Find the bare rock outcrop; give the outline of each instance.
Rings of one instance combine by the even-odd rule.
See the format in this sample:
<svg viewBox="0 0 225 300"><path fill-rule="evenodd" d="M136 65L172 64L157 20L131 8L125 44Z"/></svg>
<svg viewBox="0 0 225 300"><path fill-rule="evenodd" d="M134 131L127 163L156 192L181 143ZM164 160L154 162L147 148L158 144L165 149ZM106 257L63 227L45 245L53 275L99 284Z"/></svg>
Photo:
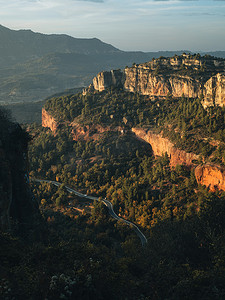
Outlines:
<svg viewBox="0 0 225 300"><path fill-rule="evenodd" d="M204 87L203 96L204 94L203 106L205 107L209 106L213 104L220 106L224 106L225 104L225 74L223 73L218 73L218 74L212 77L205 83Z"/></svg>
<svg viewBox="0 0 225 300"><path fill-rule="evenodd" d="M200 165L195 168L195 176L198 183L199 184L204 185L210 189L212 191L218 190L222 190L225 191L225 168L217 165L211 164L203 164L205 165Z"/></svg>
<svg viewBox="0 0 225 300"><path fill-rule="evenodd" d="M82 140L98 140L100 136L106 132L112 131L114 132L118 132L121 134L123 134L125 129L120 126L106 126L108 125L103 126L99 124L85 125L80 125L79 123L73 122L70 125L72 129L72 132L73 140L77 141Z"/></svg>
<svg viewBox="0 0 225 300"><path fill-rule="evenodd" d="M125 91L136 92L145 95L160 97L166 97L169 93L178 98L183 96L193 98L203 96L203 105L206 107L216 104L217 105L223 106L225 102L225 60L208 57L193 56L184 54L181 56L177 56L170 58L164 58L154 59L148 63L136 65L136 64L129 68L128 67L123 70L114 70L100 73L93 79L93 83L88 89L84 90L84 94L92 90L102 91L110 87L122 87Z"/></svg>
<svg viewBox="0 0 225 300"><path fill-rule="evenodd" d="M108 126L102 127L104 126L98 125L81 125L77 123L73 122L72 124L71 122L73 140L77 141L82 140L96 140L100 137L98 136L103 133L111 130L112 129Z"/></svg>
<svg viewBox="0 0 225 300"><path fill-rule="evenodd" d="M160 134L156 134L152 131L148 129L138 128L132 128L132 132L134 132L137 137L140 138L150 144L152 148L154 155L159 156L163 154L167 153L170 159L170 164L171 166L175 166L178 164L184 164L188 166L192 166L193 164L192 160L196 160L200 157L199 156L193 153L188 153L175 147L172 142L171 142L166 138L162 137Z"/></svg>
<svg viewBox="0 0 225 300"><path fill-rule="evenodd" d="M57 121L43 108L42 109L42 127L47 127L51 129L51 131L55 133L59 125Z"/></svg>
<svg viewBox="0 0 225 300"><path fill-rule="evenodd" d="M100 72L93 80L93 85L94 89L98 91L102 91L109 87L113 86L116 87L122 87L124 78L124 73L119 70L112 70L108 72L107 71L103 72Z"/></svg>
<svg viewBox="0 0 225 300"><path fill-rule="evenodd" d="M171 94L175 97L181 97L183 94L185 97L196 98L200 93L200 87L201 85L199 81L187 76L175 75L156 74L152 73L150 69L143 69L139 67L137 68L131 68L125 69L125 78L124 89L128 91L135 92L145 95L156 96L161 97L165 97L169 94Z"/></svg>

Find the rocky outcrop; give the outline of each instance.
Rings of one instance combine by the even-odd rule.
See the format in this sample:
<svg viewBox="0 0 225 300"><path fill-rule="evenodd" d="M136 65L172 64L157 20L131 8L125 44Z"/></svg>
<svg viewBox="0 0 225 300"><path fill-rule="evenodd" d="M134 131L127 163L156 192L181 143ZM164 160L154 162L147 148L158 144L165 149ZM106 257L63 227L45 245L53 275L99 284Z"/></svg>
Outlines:
<svg viewBox="0 0 225 300"><path fill-rule="evenodd" d="M29 185L28 169L27 148L29 138L27 134L23 131L19 125L8 121L3 118L0 110L0 137L0 229L4 231L10 231L21 234L22 236L32 238L31 234L36 235L35 230L39 230L38 225L42 222L37 203L33 198Z"/></svg>
<svg viewBox="0 0 225 300"><path fill-rule="evenodd" d="M218 189L221 190L225 191L225 168L217 165L210 164L206 164L204 165L200 165L195 168L195 176L198 183L199 184L204 185L210 189L212 191L214 191Z"/></svg>
<svg viewBox="0 0 225 300"><path fill-rule="evenodd" d="M93 83L89 88L84 91L84 94L91 90L102 91L109 87L122 87L125 91L136 92L145 95L160 97L166 97L169 93L178 98L183 96L193 98L203 96L203 103L204 107L216 104L222 106L224 105L225 101L225 60L221 59L216 59L212 57L205 57L185 55L168 58L154 59L150 62L138 65L134 64L131 68L125 68L125 70L113 70L109 72L101 72L93 79Z"/></svg>
<svg viewBox="0 0 225 300"><path fill-rule="evenodd" d="M57 129L65 124L71 128L71 133L74 141L84 140L88 141L89 140L98 140L100 135L105 133L104 132L112 131L117 132L118 132L122 134L126 131L125 130L124 128L120 126L109 126L105 125L103 126L99 124L88 124L84 125L79 123L75 120L71 123L62 121L61 119L61 122L56 121L54 117L52 117L50 113L43 108L42 111L42 126L50 128L51 131L55 134L57 133Z"/></svg>
<svg viewBox="0 0 225 300"><path fill-rule="evenodd" d="M206 107L212 105L212 103L216 105L223 106L225 105L225 74L222 74L218 73L218 74L212 77L206 82L204 86L204 90L203 95L204 95L203 106Z"/></svg>
<svg viewBox="0 0 225 300"><path fill-rule="evenodd" d="M51 129L51 131L55 133L59 125L57 121L43 108L42 109L42 127L47 127Z"/></svg>
<svg viewBox="0 0 225 300"><path fill-rule="evenodd" d="M70 124L72 128L72 132L73 140L77 141L82 140L98 140L100 135L110 131L119 132L123 134L124 133L124 129L122 127L118 126L114 127L108 126L104 126L104 127L98 124L96 126L95 124L89 125L81 125L75 122L74 122Z"/></svg>
<svg viewBox="0 0 225 300"><path fill-rule="evenodd" d="M125 69L125 77L126 79L124 85L124 89L128 91L135 92L145 95L156 96L161 97L165 97L169 94L171 94L175 97L181 97L183 94L185 97L196 98L200 93L200 88L201 84L199 81L187 76L176 75L170 74L171 75L158 74L156 75L149 70L138 67L139 68Z"/></svg>
<svg viewBox="0 0 225 300"><path fill-rule="evenodd" d="M117 71L117 76L115 81L113 74L116 71L106 72L102 72L97 75L93 80L93 85L89 87L89 91L94 90L98 91L102 91L109 87L123 87L127 91L133 92L137 92L144 95L156 96L161 97L165 97L169 94L171 94L175 97L180 97L183 95L187 97L193 98L198 97L201 93L201 83L197 80L187 76L175 75L155 74L151 69L147 68L142 68L140 64L140 66L131 68L127 68L123 71ZM87 90L83 93L85 94Z"/></svg>
<svg viewBox="0 0 225 300"><path fill-rule="evenodd" d="M99 73L93 80L93 86L95 90L102 91L111 86L118 87L122 87L123 85L123 76L124 78L123 72L122 72L119 70L112 70L108 72L107 71Z"/></svg>
<svg viewBox="0 0 225 300"><path fill-rule="evenodd" d="M168 139L161 136L161 134L157 134L152 131L148 129L138 128L132 128L132 132L134 132L137 137L145 141L151 145L154 155L159 156L163 154L167 153L170 159L170 164L171 166L175 166L178 164L183 164L188 166L192 166L193 164L193 160L198 160L199 156L193 153L188 153L175 147L174 146Z"/></svg>
<svg viewBox="0 0 225 300"><path fill-rule="evenodd" d="M108 126L104 127L100 125L83 125L83 126L75 122L71 124L72 128L72 132L73 140L77 141L82 140L96 140L99 138L99 134L101 134L107 131L109 131L112 129Z"/></svg>

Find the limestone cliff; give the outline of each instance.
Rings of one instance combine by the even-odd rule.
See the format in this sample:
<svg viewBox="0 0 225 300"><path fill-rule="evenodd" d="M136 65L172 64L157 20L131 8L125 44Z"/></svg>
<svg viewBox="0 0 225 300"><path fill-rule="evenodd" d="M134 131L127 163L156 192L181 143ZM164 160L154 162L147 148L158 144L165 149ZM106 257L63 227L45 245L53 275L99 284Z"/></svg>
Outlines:
<svg viewBox="0 0 225 300"><path fill-rule="evenodd" d="M159 156L167 152L168 155L170 159L170 162L171 166L175 166L178 164L184 164L188 166L192 166L193 164L192 160L196 160L200 157L199 156L193 153L188 153L175 147L174 146L167 138L163 138L160 134L156 134L152 131L148 129L138 128L132 128L132 132L134 132L137 137L140 138L150 144L152 148L154 155Z"/></svg>
<svg viewBox="0 0 225 300"><path fill-rule="evenodd" d="M165 97L169 93L176 97L180 97L183 95L186 97L195 98L203 95L203 106L209 106L215 104L223 106L225 102L225 60L211 57L205 57L185 55L166 58L154 59L150 62L138 65L134 64L131 68L125 68L125 70L113 70L109 72L100 72L93 80L93 84L83 92L85 93L91 90L103 91L105 89L112 86L119 87L123 87L123 89L132 92L137 92L141 94L160 97Z"/></svg>
<svg viewBox="0 0 225 300"><path fill-rule="evenodd" d="M51 129L53 132L57 132L56 131L59 125L57 121L43 108L42 109L42 125L43 127L47 127Z"/></svg>
<svg viewBox="0 0 225 300"><path fill-rule="evenodd" d="M210 164L206 164L204 165L200 165L195 168L195 176L198 183L199 184L204 185L210 189L212 191L214 191L218 189L221 190L225 191L225 168L217 165Z"/></svg>
<svg viewBox="0 0 225 300"><path fill-rule="evenodd" d="M138 67L139 68L125 69L125 75L126 79L124 85L124 89L128 91L142 93L140 94L146 95L162 97L166 97L168 93L173 95L175 97L180 97L183 95L187 97L193 98L197 97L200 93L200 88L201 84L199 81L187 76L176 75L170 74L171 75L158 74L156 75L149 70Z"/></svg>
<svg viewBox="0 0 225 300"><path fill-rule="evenodd" d="M93 80L93 86L95 90L101 91L108 87L112 86L119 87L123 85L123 72L122 72L119 70L112 70L108 72L102 72L97 75Z"/></svg>
<svg viewBox="0 0 225 300"><path fill-rule="evenodd" d="M205 107L209 106L213 103L220 106L224 106L225 104L225 74L222 74L218 73L218 74L212 77L205 83L204 88L204 97L203 106Z"/></svg>
<svg viewBox="0 0 225 300"><path fill-rule="evenodd" d="M32 196L29 185L28 170L27 171L28 164L27 153L28 135L23 131L19 125L11 122L4 118L0 110L0 188L0 229L4 231L12 230L13 232L22 234L25 237L29 236L31 239L31 234L33 234L37 227L38 222L42 222L37 203Z"/></svg>

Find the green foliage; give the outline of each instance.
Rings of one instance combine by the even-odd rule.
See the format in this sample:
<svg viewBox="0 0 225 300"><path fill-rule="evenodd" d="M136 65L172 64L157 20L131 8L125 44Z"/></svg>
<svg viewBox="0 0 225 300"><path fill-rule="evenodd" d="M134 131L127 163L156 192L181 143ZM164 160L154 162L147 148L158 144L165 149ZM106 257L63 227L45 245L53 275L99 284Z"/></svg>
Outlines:
<svg viewBox="0 0 225 300"><path fill-rule="evenodd" d="M144 96L127 92L117 89L111 89L98 93L85 95L80 94L50 99L45 105L45 109L59 121L63 122L68 121L74 121L82 125L94 124L98 124L110 126L120 126L126 130L130 130L131 127L144 126L153 126L158 131L162 131L175 145L175 146L188 152L193 152L207 158L214 152L213 157L222 160L222 156L215 152L216 148L213 144L213 139L225 143L225 109L217 106L204 109L201 103L201 99L188 99L184 97L180 99L174 99L169 93L165 100L151 102L148 96Z"/></svg>
<svg viewBox="0 0 225 300"><path fill-rule="evenodd" d="M87 215L72 219L67 217L62 214L47 210L43 212L48 224L48 233L47 242L29 245L7 234L0 233L1 246L0 251L1 267L0 294L2 299L12 298L23 299L58 299L62 298L69 299L122 299L154 299L156 294L158 299L223 299L225 294L224 283L225 242L224 235L225 231L224 212L225 197L223 193L210 193L202 187L194 197L197 201L196 206L184 219L168 218L161 219L151 230L148 234L148 245L143 249L134 235L129 235L130 229L124 225L108 220L102 214L104 208L98 201L94 205L94 211L91 217ZM180 197L182 189L175 189L171 195ZM182 173L182 169L173 171ZM186 195L186 200L190 199L190 195Z"/></svg>
<svg viewBox="0 0 225 300"><path fill-rule="evenodd" d="M96 93L84 95L80 94L57 98L53 98L47 101L44 107L50 114L56 118L56 120L71 121L75 120L81 124L94 124L92 123L120 126L130 125L135 126L138 124L154 124L154 118L158 111L157 105L150 102L148 96L144 96L123 91L123 90L111 88L113 89L104 91L100 93ZM125 119L127 120L124 124Z"/></svg>
<svg viewBox="0 0 225 300"><path fill-rule="evenodd" d="M100 201L93 202L91 214L87 211L76 217L62 215L71 204L76 206L78 200L68 195L63 185L59 188L46 184L34 185L34 192L41 205L42 213L48 223L50 234L49 239L50 249L45 246L40 250L42 262L40 270L45 269L46 275L40 285L42 298L57 299L62 294L71 299L149 299L223 299L225 294L224 285L225 242L224 237L225 230L224 213L225 193L210 193L207 189L197 186L195 179L194 172L183 166L170 167L168 153L158 158L153 158L150 146L138 140L128 131L131 126L156 126L180 148L198 153L206 158L213 154L215 159L222 160L225 154L223 145L224 109L215 107L204 110L199 99L173 99L169 94L164 101L150 102L148 98L118 90L111 90L91 95L78 95L49 100L46 107L61 123L61 127L55 136L46 129L30 127L30 133L35 136L30 146L31 172L33 176L59 180L79 191L107 199L111 201L117 214L134 222L143 230L148 239L147 247L143 249L138 239L127 225L110 220L105 206ZM125 133L111 131L99 135L99 140L73 141L69 130L61 116L66 116L66 121L75 121L81 124L104 124L126 128ZM35 251L31 259L23 258L25 265L21 272L15 274L25 274L25 278L33 288L33 293L27 288L26 293L34 296L38 288L34 280L40 276L36 268L34 274L29 275L33 266ZM219 147L215 146L215 139L219 139ZM27 287L22 279L21 285ZM65 295L65 287L69 293Z"/></svg>

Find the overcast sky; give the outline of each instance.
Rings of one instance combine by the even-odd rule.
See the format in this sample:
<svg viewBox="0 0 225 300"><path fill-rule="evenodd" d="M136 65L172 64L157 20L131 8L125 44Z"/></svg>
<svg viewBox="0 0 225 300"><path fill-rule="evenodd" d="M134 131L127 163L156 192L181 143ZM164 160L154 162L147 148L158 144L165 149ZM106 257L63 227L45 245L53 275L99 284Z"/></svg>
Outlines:
<svg viewBox="0 0 225 300"><path fill-rule="evenodd" d="M196 51L225 50L225 0L166 0L162 1L156 0L58 0L0 0L0 24L13 29L31 29L32 31L46 33L65 33L75 37L87 38L96 37L105 42L109 43L122 50L140 50L145 51L168 50L187 50Z"/></svg>

